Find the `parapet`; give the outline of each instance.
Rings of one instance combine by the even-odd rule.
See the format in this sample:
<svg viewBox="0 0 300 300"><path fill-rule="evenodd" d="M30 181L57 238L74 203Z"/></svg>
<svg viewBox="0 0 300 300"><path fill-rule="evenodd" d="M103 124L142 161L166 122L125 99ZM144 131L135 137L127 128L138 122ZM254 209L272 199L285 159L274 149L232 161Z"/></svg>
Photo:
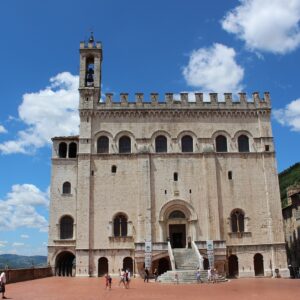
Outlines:
<svg viewBox="0 0 300 300"><path fill-rule="evenodd" d="M252 93L252 97L248 98L246 93L242 92L235 95L231 93L224 93L221 98L218 93L211 93L207 94L201 93L182 93L178 94L170 93L165 93L163 100L160 100L159 94L154 92L150 94L149 100L145 99L143 93L137 92L135 96L134 100L129 100L129 93L120 93L119 101L114 101L113 97L113 93L106 93L105 98L102 102L98 103L98 108L134 108L187 108L218 108L229 109L238 108L242 109L269 108L271 107L270 93L265 91L262 99L257 91Z"/></svg>
<svg viewBox="0 0 300 300"><path fill-rule="evenodd" d="M80 44L80 49L102 49L102 45L101 42L97 41L98 42L89 42L81 41Z"/></svg>

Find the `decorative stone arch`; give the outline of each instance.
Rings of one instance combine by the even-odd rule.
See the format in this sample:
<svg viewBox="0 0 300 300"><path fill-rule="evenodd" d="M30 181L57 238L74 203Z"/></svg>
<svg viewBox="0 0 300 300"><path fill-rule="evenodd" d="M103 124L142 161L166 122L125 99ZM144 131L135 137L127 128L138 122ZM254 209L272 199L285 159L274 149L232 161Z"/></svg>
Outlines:
<svg viewBox="0 0 300 300"><path fill-rule="evenodd" d="M156 149L155 145L155 141L158 136L162 135L166 137L167 141L167 153L170 153L172 148L171 145L171 143L172 139L170 134L166 131L162 130L158 130L153 133L150 139L150 151L155 153L156 152L155 149Z"/></svg>
<svg viewBox="0 0 300 300"><path fill-rule="evenodd" d="M117 236L121 237L132 236L132 223L133 222L129 221L129 217L127 213L123 211L119 211L115 213L114 213L110 222L110 232L111 236L117 237ZM118 216L122 216L121 215L125 217L126 220L126 228L120 229L121 230L120 232L121 234L123 229L124 230L126 231L126 235L124 235L120 234L116 236L115 233L115 220ZM121 224L121 226L124 226L125 224Z"/></svg>
<svg viewBox="0 0 300 300"><path fill-rule="evenodd" d="M75 267L76 262L76 258L75 251L69 249L67 250L60 250L53 255L53 259L55 262L55 267L54 274L57 276L75 276L75 271L76 265Z"/></svg>
<svg viewBox="0 0 300 300"><path fill-rule="evenodd" d="M196 225L198 218L196 213L192 205L187 202L183 200L178 199L174 199L164 204L161 208L159 212L160 236L161 241L165 241L171 239L172 239L172 228L175 225L180 225L185 228L185 246L187 246L191 240L195 240L196 236ZM185 218L173 219L169 219L170 214L175 211L180 211L184 214Z"/></svg>
<svg viewBox="0 0 300 300"><path fill-rule="evenodd" d="M113 151L113 136L110 132L102 130L102 131L97 132L94 136L94 153L97 153L97 147L98 139L102 136L104 136L108 138L109 142L109 149L108 153L112 153Z"/></svg>
<svg viewBox="0 0 300 300"><path fill-rule="evenodd" d="M244 135L248 137L249 141L249 152L255 152L255 148L253 135L248 131L244 130L240 130L236 132L232 140L233 140L233 149L235 152L239 152L238 145L238 138L242 135Z"/></svg>
<svg viewBox="0 0 300 300"><path fill-rule="evenodd" d="M227 141L227 152L231 152L233 148L232 143L232 139L230 135L227 131L223 130L219 130L214 132L211 138L213 146L216 152L216 138L220 135L225 136ZM222 153L221 151L220 153Z"/></svg>
<svg viewBox="0 0 300 300"><path fill-rule="evenodd" d="M116 134L113 140L113 145L114 151L115 153L119 153L119 142L120 138L124 136L128 136L130 138L131 142L131 152L129 153L135 153L137 152L137 148L136 139L134 135L129 131L123 130Z"/></svg>
<svg viewBox="0 0 300 300"><path fill-rule="evenodd" d="M182 138L185 136L191 136L193 140L193 152L198 152L199 148L199 146L197 142L197 136L193 131L187 130L183 130L185 131L181 131L177 136L177 143L179 151L180 152L182 152Z"/></svg>

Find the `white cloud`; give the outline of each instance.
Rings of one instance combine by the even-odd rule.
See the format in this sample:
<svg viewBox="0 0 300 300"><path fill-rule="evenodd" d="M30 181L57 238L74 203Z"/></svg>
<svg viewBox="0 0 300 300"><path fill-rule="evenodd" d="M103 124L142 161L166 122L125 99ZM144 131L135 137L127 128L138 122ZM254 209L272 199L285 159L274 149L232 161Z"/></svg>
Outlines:
<svg viewBox="0 0 300 300"><path fill-rule="evenodd" d="M48 207L49 200L48 193L40 191L36 186L29 184L25 184L21 185L16 185L12 186L12 191L8 193L5 200L0 200L0 231L13 230L19 227L36 228L42 231L47 231L48 227L48 223L44 216L38 212L36 207Z"/></svg>
<svg viewBox="0 0 300 300"><path fill-rule="evenodd" d="M218 43L215 43L211 48L201 48L192 52L190 56L188 65L183 70L184 77L188 85L207 92L213 91L214 92L236 92L242 90L241 82L244 75L244 69L236 63L235 58L236 54L234 49Z"/></svg>
<svg viewBox="0 0 300 300"><path fill-rule="evenodd" d="M6 133L7 131L4 126L0 125L0 133Z"/></svg>
<svg viewBox="0 0 300 300"><path fill-rule="evenodd" d="M0 247L6 247L8 243L8 241L0 241Z"/></svg>
<svg viewBox="0 0 300 300"><path fill-rule="evenodd" d="M24 243L16 242L15 242L11 245L14 247L19 247L24 246Z"/></svg>
<svg viewBox="0 0 300 300"><path fill-rule="evenodd" d="M28 239L29 237L29 235L23 234L20 236L22 239Z"/></svg>
<svg viewBox="0 0 300 300"><path fill-rule="evenodd" d="M33 153L36 149L44 146L50 142L52 136L65 136L78 134L79 119L78 110L78 76L74 76L66 71L50 78L50 86L38 92L24 94L22 102L18 109L20 120L25 124L25 129L18 132L17 138L13 140L8 140L0 145L0 150L3 154L18 153Z"/></svg>
<svg viewBox="0 0 300 300"><path fill-rule="evenodd" d="M300 0L240 0L240 5L229 11L222 21L222 25L223 29L230 33L236 34L238 38L244 41L248 49L283 54L295 50L300 44L300 30L299 26L300 16Z"/></svg>
<svg viewBox="0 0 300 300"><path fill-rule="evenodd" d="M282 125L290 127L292 131L299 131L300 133L300 99L297 99L288 104L285 108L281 109L273 110L273 114L276 120Z"/></svg>

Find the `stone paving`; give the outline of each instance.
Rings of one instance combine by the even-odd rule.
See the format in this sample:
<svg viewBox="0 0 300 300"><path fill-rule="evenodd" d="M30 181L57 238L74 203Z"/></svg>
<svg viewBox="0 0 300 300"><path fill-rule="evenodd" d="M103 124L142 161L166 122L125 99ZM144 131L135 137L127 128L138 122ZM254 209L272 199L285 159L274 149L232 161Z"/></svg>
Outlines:
<svg viewBox="0 0 300 300"><path fill-rule="evenodd" d="M145 283L140 279L133 279L129 290L118 286L118 278L113 278L112 290L105 290L105 283L103 278L74 278L52 277L48 278L11 284L7 284L7 291L6 296L10 299L22 300L26 299L37 300L60 300L95 299L99 300L107 299L118 300L122 299L135 300L156 300L160 299L169 300L186 299L190 300L199 299L204 300L208 299L213 300L251 300L255 299L266 300L294 300L300 298L300 280L286 279L274 279L260 278L232 280L228 282L215 284L186 284L188 285L162 284L153 282Z"/></svg>

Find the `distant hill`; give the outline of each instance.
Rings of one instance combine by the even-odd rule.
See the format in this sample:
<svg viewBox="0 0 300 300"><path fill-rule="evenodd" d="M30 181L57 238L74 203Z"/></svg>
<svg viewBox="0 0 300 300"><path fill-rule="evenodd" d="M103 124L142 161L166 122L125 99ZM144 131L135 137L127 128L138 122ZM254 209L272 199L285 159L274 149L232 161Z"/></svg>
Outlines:
<svg viewBox="0 0 300 300"><path fill-rule="evenodd" d="M39 267L46 266L47 264L47 256L24 256L12 254L3 254L1 255L0 256L0 269L4 269L7 266L11 269L30 268L34 266L35 267Z"/></svg>
<svg viewBox="0 0 300 300"><path fill-rule="evenodd" d="M297 163L285 170L279 174L279 179L280 191L282 207L285 207L287 204L287 200L286 189L290 186L296 183L299 183L300 181L300 163Z"/></svg>

